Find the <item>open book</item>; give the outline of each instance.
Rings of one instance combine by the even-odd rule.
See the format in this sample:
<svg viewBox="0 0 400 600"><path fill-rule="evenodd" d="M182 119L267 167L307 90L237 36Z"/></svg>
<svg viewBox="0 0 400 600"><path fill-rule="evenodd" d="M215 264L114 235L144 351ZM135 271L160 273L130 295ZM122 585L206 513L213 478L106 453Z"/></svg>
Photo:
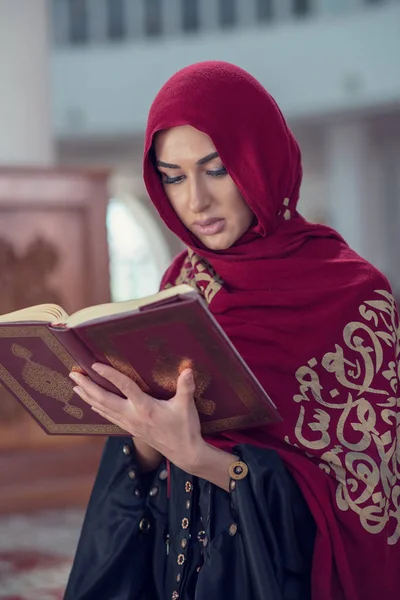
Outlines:
<svg viewBox="0 0 400 600"><path fill-rule="evenodd" d="M146 392L159 399L167 400L174 395L178 376L187 366L193 369L196 388L195 399L204 433L210 434L234 428L250 427L280 420L275 406L212 315L200 295L188 285L179 285L145 298L88 307L69 316L60 306L49 304L35 306L0 316L0 380L48 434L127 435L122 430L95 413L73 391L74 384L67 374L73 369L87 374L95 381L110 391L120 393L112 385L93 371L91 367L94 362L108 364L130 377Z"/></svg>
<svg viewBox="0 0 400 600"><path fill-rule="evenodd" d="M64 326L71 328L84 324L97 319L103 319L129 312L133 312L149 305L155 302L162 302L172 297L187 293L192 293L194 289L185 284L182 284L159 292L156 294L142 298L119 302L112 302L88 307L80 310L70 315L60 306L55 304L43 304L30 307L2 315L0 315L0 326L2 323L23 322L43 322L48 323L52 326Z"/></svg>

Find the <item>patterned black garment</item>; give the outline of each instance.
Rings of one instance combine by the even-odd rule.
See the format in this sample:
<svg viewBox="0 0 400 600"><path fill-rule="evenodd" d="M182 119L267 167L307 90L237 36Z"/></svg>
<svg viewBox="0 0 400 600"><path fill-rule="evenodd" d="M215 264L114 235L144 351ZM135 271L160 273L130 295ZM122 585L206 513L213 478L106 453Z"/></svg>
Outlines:
<svg viewBox="0 0 400 600"><path fill-rule="evenodd" d="M248 476L238 481L232 480L230 493L186 473L172 465L168 474L165 460L154 474L139 475L135 462L134 448L131 438L110 438L107 442L84 522L78 547L64 600L210 600L224 598L231 600L306 600L310 598L310 577L315 531L313 519L296 485L275 452L250 446L237 446L234 451L249 468Z"/></svg>

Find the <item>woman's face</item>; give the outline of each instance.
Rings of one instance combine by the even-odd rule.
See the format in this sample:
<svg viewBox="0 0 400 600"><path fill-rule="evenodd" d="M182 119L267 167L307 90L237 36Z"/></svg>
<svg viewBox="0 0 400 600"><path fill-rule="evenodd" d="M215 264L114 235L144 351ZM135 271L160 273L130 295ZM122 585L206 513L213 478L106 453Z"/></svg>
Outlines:
<svg viewBox="0 0 400 600"><path fill-rule="evenodd" d="M212 250L224 250L233 245L247 230L253 222L254 215L222 163L210 137L189 125L184 125L171 128L158 133L155 138L155 149L157 168L160 173L165 192L175 211L182 222L206 247Z"/></svg>

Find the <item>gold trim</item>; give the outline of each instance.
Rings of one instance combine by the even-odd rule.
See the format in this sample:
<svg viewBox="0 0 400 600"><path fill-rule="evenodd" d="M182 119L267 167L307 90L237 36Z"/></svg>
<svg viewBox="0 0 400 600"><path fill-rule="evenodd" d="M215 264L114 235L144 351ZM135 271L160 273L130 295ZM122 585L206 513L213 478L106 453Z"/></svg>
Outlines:
<svg viewBox="0 0 400 600"><path fill-rule="evenodd" d="M150 530L151 526L150 522L148 519L144 518L142 518L139 524L139 528L142 532L146 533Z"/></svg>
<svg viewBox="0 0 400 600"><path fill-rule="evenodd" d="M228 467L228 469L229 475L232 480L241 480L245 478L247 476L248 472L248 468L247 464L242 461L238 460L234 462Z"/></svg>
<svg viewBox="0 0 400 600"><path fill-rule="evenodd" d="M79 423L75 424L55 423L49 416L37 403L26 389L12 376L2 364L0 364L0 380L5 386L27 410L44 430L49 434L56 435L128 435L122 429L112 424L85 424ZM77 367L76 363L72 357L52 334L46 325L39 326L12 326L0 327L0 338L5 339L40 338L65 367L69 371ZM74 401L78 403L78 395Z"/></svg>
<svg viewBox="0 0 400 600"><path fill-rule="evenodd" d="M360 528L372 535L380 536L389 546L400 545L400 518L399 501L400 495L398 426L399 420L400 348L400 327L399 314L395 299L388 289L373 290L354 312L353 320L343 323L343 329L322 352L301 365L295 373L299 388L293 399L298 406L298 414L295 420L294 437L285 437L286 442L300 449L315 465L332 478L336 488L334 496L337 510L346 512L349 519L358 520Z"/></svg>
<svg viewBox="0 0 400 600"><path fill-rule="evenodd" d="M232 523L229 528L229 535L234 536L236 535L238 528L236 523Z"/></svg>

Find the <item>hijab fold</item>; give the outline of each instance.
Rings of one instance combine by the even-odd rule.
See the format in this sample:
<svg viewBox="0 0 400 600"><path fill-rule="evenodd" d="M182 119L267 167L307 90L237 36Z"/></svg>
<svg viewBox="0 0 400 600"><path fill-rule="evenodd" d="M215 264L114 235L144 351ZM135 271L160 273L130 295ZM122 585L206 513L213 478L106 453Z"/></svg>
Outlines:
<svg viewBox="0 0 400 600"><path fill-rule="evenodd" d="M396 597L400 590L400 542L399 405L400 351L398 314L389 284L382 274L351 250L337 232L325 226L308 223L297 211L302 175L300 150L275 101L253 76L227 62L209 61L184 68L167 81L154 100L147 124L143 168L147 191L165 224L180 238L188 249L177 257L163 278L162 287L185 282L197 288L209 302L211 311L277 406L284 422L247 431L231 431L207 441L228 451L240 442L276 449L297 481L314 516L318 529L312 578L314 600L372 600ZM152 156L154 136L159 131L187 123L210 136L223 163L256 217L254 225L231 248L218 252L207 249L184 227L167 199Z"/></svg>

